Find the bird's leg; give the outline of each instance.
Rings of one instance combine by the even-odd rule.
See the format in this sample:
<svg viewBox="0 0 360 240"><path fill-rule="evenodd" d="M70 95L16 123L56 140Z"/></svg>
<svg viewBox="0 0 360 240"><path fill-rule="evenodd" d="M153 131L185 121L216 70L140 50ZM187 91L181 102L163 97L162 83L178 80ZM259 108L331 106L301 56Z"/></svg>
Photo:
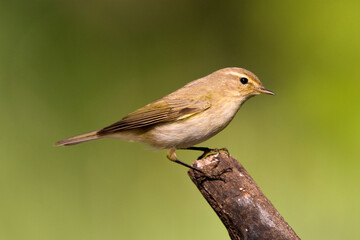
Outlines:
<svg viewBox="0 0 360 240"><path fill-rule="evenodd" d="M207 147L197 147L193 146L193 147L184 148L182 149L193 150L207 152L211 151L213 149L211 149Z"/></svg>
<svg viewBox="0 0 360 240"><path fill-rule="evenodd" d="M189 168L202 174L203 174L201 177L208 180L220 180L224 181L221 176L224 173L231 171L231 169L225 169L215 174L210 174L206 173L199 169L189 165L177 159L176 152L175 154L176 149L174 148L170 148L167 154L167 158L172 161ZM188 148L184 148L187 150L197 150L204 151L204 155L213 153L215 150L216 152L223 151L227 151L227 149L212 149L204 147L192 147ZM219 163L220 162L217 162L215 168L216 168Z"/></svg>
<svg viewBox="0 0 360 240"><path fill-rule="evenodd" d="M167 154L167 158L172 161L174 161L174 162L184 166L188 168L192 169L203 174L205 173L200 170L179 160L179 158L178 160L175 152L177 150L174 148L170 148Z"/></svg>
<svg viewBox="0 0 360 240"><path fill-rule="evenodd" d="M198 161L200 159L202 159L208 155L208 154L212 155L211 154L217 153L221 151L225 151L228 155L229 153L229 151L225 148L217 149L213 149L205 147L189 147L187 148L181 148L184 150L191 150L202 151L203 153L202 155L198 157Z"/></svg>
<svg viewBox="0 0 360 240"><path fill-rule="evenodd" d="M186 148L182 148L185 150L190 150L201 151L204 153L198 157L198 160L203 158L209 153L213 150L214 149L212 149L205 147L190 147Z"/></svg>

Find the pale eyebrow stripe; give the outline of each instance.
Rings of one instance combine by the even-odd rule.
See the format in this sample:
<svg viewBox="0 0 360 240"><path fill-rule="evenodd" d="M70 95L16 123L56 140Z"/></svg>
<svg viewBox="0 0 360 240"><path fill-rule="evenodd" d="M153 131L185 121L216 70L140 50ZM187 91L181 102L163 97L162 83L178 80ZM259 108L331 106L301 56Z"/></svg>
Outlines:
<svg viewBox="0 0 360 240"><path fill-rule="evenodd" d="M230 75L234 75L238 77L242 77L245 75L237 72L231 71L227 72L226 74Z"/></svg>

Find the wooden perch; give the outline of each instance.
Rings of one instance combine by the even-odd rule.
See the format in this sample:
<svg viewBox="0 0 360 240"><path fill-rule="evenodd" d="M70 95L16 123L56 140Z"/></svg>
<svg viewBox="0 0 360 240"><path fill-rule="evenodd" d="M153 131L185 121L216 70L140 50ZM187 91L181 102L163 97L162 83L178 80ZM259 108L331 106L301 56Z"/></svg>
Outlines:
<svg viewBox="0 0 360 240"><path fill-rule="evenodd" d="M192 165L212 177L204 177L204 175L191 169L187 172L204 197L215 211L227 229L232 240L252 240L256 239L289 240L300 239L262 192L243 166L234 158L227 153L222 152L218 152L203 159L196 160Z"/></svg>

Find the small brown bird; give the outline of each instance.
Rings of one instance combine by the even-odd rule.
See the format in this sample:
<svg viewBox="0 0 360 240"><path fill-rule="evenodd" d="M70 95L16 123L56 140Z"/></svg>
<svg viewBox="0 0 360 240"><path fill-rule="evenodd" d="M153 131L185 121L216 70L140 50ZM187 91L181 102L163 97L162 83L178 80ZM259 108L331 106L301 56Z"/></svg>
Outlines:
<svg viewBox="0 0 360 240"><path fill-rule="evenodd" d="M175 153L175 149L187 149L204 150L208 149L192 147L210 138L225 128L231 121L242 104L251 97L262 93L274 95L274 93L265 89L258 78L251 72L242 68L231 67L222 69L212 73L209 75L191 82L174 92L139 109L128 115L121 120L111 125L101 129L59 141L54 145L59 146L63 145L67 146L102 138L117 138L132 142L141 142L146 143L158 149L169 149L167 156L169 159L193 169L198 170L178 160Z"/></svg>

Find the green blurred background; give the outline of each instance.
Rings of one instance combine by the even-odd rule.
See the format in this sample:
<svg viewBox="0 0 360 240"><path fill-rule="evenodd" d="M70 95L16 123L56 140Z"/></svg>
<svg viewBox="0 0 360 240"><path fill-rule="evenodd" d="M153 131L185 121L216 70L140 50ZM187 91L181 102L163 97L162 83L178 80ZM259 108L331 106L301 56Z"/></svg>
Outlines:
<svg viewBox="0 0 360 240"><path fill-rule="evenodd" d="M276 92L277 96L259 96L246 103L226 130L202 145L210 147L226 147L247 169L268 197L302 239L359 239L360 209L360 161L359 63L360 59L360 1L352 1L153 1L77 0L47 1L43 0L21 1L0 1L0 159L0 239L54 240L171 239L228 239L227 231L187 176L186 169L167 160L165 151L154 151L147 146L110 139L69 147L53 147L54 141L111 124L137 108L169 93L190 81L227 66L245 67L257 74L266 88ZM177 154L183 161L191 163L199 154L181 151Z"/></svg>

